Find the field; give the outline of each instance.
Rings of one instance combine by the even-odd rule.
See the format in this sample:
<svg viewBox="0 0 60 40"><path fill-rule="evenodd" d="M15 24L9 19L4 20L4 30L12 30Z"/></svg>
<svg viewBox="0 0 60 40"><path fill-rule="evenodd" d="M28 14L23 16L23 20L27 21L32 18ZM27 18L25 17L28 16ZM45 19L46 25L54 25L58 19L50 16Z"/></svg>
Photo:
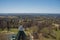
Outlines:
<svg viewBox="0 0 60 40"><path fill-rule="evenodd" d="M17 35L18 30L16 29L12 29L9 31L6 30L2 31L0 29L0 40L3 40L7 39L6 36L7 38L6 33L8 35L13 34ZM52 37L48 38L45 38L41 36L40 38L42 38L40 40L43 38L45 40L60 40L60 30L56 31L55 30L56 35L56 39L50 38ZM26 33L27 36L29 31L25 31ZM1 37L1 35L2 35L2 36ZM5 35L5 36L4 37L4 35ZM5 39L3 39L3 38L4 38Z"/></svg>

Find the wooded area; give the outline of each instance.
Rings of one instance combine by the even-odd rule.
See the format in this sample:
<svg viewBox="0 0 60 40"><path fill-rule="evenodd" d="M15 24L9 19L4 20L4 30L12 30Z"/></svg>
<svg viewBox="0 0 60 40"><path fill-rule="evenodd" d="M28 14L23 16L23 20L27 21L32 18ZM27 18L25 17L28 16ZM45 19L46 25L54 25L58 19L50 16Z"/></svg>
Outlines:
<svg viewBox="0 0 60 40"><path fill-rule="evenodd" d="M30 33L32 38L33 35L33 40L38 39L38 40L42 40L47 39L45 40L49 39L52 40L50 39L54 40L60 40L60 37L57 39L57 34L58 36L57 31L60 31L60 17L56 16L58 17L54 16L0 16L0 30L1 32L0 33L6 29L8 31L10 31L12 29L17 29L18 28L20 23L22 23L24 25L24 29L25 28L27 32L26 31L27 35L28 36L30 37ZM29 33L28 34L28 32L29 32ZM1 37L0 39L1 40Z"/></svg>

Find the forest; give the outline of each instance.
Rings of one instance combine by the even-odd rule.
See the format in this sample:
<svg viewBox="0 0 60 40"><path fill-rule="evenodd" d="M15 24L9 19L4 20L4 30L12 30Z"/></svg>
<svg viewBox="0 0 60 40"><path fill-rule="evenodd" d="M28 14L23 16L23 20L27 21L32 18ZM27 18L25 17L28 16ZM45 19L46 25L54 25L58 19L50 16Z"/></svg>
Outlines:
<svg viewBox="0 0 60 40"><path fill-rule="evenodd" d="M29 40L31 37L32 39L31 40L60 40L60 14L56 15L57 14L44 15L39 15L41 14L35 15L37 14L33 15L35 14L29 15L31 14L27 15L7 15L9 16L6 15L0 16L0 40L9 40L7 36L5 35L12 34L17 34L18 30L19 24L22 23L25 29L25 32L27 36L27 40Z"/></svg>

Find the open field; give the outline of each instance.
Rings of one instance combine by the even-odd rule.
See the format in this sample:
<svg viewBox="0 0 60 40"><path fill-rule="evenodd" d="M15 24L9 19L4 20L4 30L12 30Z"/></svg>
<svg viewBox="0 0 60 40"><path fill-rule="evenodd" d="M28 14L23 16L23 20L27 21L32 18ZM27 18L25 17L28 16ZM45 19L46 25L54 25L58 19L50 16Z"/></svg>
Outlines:
<svg viewBox="0 0 60 40"><path fill-rule="evenodd" d="M2 31L0 29L0 40L4 40L9 38L8 37L7 35L17 34L15 35L17 35L18 30L16 29L12 29L9 31L6 30ZM60 30L56 31L55 30L56 35L56 39L54 39L50 37L51 38L46 38L42 36L41 35L40 40L42 39L43 40L60 40ZM27 36L29 31L25 31L26 33Z"/></svg>

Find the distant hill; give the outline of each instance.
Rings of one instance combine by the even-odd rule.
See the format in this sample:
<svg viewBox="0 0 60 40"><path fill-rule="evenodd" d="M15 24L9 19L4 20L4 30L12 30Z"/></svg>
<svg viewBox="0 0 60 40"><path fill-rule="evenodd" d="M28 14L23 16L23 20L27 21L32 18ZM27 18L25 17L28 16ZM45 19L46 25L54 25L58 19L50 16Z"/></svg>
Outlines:
<svg viewBox="0 0 60 40"><path fill-rule="evenodd" d="M60 14L55 13L57 14L54 14L50 13L52 14L48 13L3 13L5 14L1 13L0 12L0 16L19 16L26 17L27 16L31 18L31 17L38 16L48 16L46 17L50 16L59 17L60 19Z"/></svg>

